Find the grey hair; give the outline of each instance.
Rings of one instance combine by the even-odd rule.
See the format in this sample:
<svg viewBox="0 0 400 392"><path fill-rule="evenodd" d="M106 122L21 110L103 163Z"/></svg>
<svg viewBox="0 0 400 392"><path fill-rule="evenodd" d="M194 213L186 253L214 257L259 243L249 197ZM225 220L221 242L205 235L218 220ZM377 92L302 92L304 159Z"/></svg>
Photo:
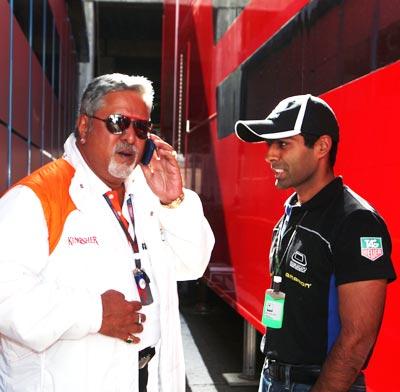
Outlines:
<svg viewBox="0 0 400 392"><path fill-rule="evenodd" d="M102 105L102 99L107 93L127 90L136 91L141 95L150 112L152 110L154 94L154 89L150 80L143 76L133 76L117 73L111 74L104 74L93 79L86 88L82 96L80 105L79 114L85 114L92 116Z"/></svg>

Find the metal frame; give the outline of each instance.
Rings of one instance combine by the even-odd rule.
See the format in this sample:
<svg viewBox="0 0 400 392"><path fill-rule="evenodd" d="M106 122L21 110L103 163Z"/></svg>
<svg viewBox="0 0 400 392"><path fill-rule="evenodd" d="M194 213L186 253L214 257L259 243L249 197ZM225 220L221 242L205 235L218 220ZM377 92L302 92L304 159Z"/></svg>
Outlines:
<svg viewBox="0 0 400 392"><path fill-rule="evenodd" d="M230 386L251 386L259 384L259 378L256 374L256 340L257 330L248 322L244 320L243 352L243 367L241 373L223 373L222 375L226 381Z"/></svg>

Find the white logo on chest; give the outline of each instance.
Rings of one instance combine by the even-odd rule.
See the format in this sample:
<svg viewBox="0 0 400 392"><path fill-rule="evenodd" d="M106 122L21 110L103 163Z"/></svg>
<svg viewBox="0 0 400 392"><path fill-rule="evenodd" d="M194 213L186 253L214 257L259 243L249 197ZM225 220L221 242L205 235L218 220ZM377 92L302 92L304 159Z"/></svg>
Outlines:
<svg viewBox="0 0 400 392"><path fill-rule="evenodd" d="M304 274L307 270L307 259L305 255L298 251L296 251L292 256L290 262L290 267Z"/></svg>

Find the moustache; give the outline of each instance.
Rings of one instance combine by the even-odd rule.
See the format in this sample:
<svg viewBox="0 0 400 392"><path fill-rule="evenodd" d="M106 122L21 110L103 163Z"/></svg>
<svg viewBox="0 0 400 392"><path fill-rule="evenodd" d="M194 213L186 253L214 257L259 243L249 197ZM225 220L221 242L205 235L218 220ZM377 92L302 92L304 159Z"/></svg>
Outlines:
<svg viewBox="0 0 400 392"><path fill-rule="evenodd" d="M114 148L114 153L120 153L132 155L137 153L138 152L135 146L125 142L120 142L116 144Z"/></svg>

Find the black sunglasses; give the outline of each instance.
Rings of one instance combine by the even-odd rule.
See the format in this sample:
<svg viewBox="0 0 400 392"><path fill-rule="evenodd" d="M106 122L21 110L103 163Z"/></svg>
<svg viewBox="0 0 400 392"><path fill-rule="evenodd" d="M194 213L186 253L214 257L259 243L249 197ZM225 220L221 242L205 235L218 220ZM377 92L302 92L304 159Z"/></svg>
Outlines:
<svg viewBox="0 0 400 392"><path fill-rule="evenodd" d="M89 118L93 118L104 122L108 131L113 134L118 135L122 134L132 125L136 135L140 139L147 139L149 133L152 129L152 123L149 121L131 118L125 115L119 114L111 114L105 119L100 118L95 116L88 116Z"/></svg>

